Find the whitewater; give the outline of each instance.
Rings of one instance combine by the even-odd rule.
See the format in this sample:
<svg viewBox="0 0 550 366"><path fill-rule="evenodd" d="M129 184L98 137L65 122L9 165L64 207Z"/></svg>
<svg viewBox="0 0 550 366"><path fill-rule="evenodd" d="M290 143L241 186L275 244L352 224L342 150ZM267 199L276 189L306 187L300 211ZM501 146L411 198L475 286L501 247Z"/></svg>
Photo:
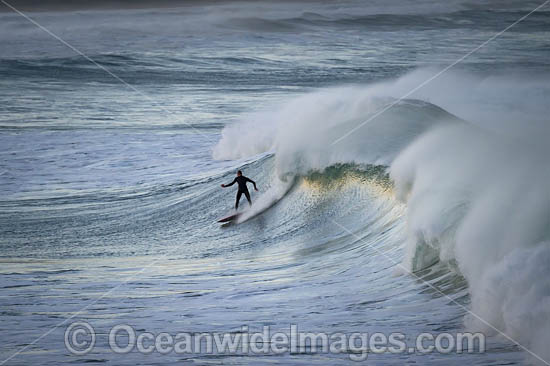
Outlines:
<svg viewBox="0 0 550 366"><path fill-rule="evenodd" d="M550 121L550 10L543 8L462 62L431 81L441 70L540 4L536 2L419 2L414 5L401 1L363 3L346 1L336 4L316 2L268 3L224 2L153 9L72 9L29 13L36 20L132 86L121 83L14 12L0 12L0 157L0 321L4 341L0 348L2 365L86 363L137 364L350 364L349 353L329 354L306 349L281 355L233 354L113 354L106 335L116 323L151 332L239 332L243 324L258 331L266 325L283 332L291 323L311 332L404 332L409 347L420 332L480 332L487 336L484 353L371 353L366 363L380 365L411 363L434 365L542 365L550 363L550 162ZM215 221L231 210L236 192L219 186L232 180L238 169L258 183L259 192L251 191L254 204L234 223L221 226ZM68 324L85 320L98 332L94 349L85 355L71 355L63 341Z"/></svg>

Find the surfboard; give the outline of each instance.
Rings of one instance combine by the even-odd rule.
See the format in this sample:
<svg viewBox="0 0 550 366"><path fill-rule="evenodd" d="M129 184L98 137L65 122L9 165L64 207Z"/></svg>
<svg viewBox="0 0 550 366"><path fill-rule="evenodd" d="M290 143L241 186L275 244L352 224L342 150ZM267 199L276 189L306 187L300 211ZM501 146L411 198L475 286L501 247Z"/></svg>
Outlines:
<svg viewBox="0 0 550 366"><path fill-rule="evenodd" d="M234 213L230 215L222 218L217 221L221 223L230 222L238 218L242 213Z"/></svg>

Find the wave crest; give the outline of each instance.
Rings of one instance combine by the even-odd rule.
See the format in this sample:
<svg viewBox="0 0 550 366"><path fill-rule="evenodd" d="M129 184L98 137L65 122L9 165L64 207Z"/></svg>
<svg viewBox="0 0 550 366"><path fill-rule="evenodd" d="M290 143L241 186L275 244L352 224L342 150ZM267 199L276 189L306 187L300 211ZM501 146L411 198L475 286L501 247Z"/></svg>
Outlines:
<svg viewBox="0 0 550 366"><path fill-rule="evenodd" d="M241 123L226 128L214 152L215 158L230 159L270 151L275 151L275 167L280 178L299 175L304 176L342 164L356 164L389 166L396 196L407 203L408 242L405 263L412 271L421 270L439 261L457 266L468 282L473 316L467 316L466 325L491 333L502 333L546 359L550 359L548 348L550 323L550 279L548 272L550 261L550 232L548 221L550 214L550 171L548 146L540 136L548 136L544 101L548 86L523 78L500 78L478 81L472 76L466 78L452 73L423 91L424 98L438 100L468 116L477 116L484 124L467 123L433 104L417 100L403 100L377 118L369 119L389 102L388 95L395 95L399 83L332 89L301 96L274 110L253 115ZM530 90L528 104L536 108L520 109L526 102L524 90ZM521 124L516 119L517 111L510 113L515 107L522 111ZM350 131L354 132L337 144L333 142ZM407 76L400 80L405 85L411 84L411 77Z"/></svg>

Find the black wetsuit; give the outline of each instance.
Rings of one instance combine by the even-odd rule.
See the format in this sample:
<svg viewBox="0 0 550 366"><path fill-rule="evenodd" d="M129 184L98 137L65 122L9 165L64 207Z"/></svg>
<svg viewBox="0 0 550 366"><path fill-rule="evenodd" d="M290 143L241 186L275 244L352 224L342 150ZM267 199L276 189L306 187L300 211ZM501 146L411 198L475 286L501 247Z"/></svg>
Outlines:
<svg viewBox="0 0 550 366"><path fill-rule="evenodd" d="M225 185L225 188L226 187L230 186L237 182L238 186L238 190L236 198L235 209L238 209L239 202L242 194L244 194L248 201L250 205L252 204L249 191L248 191L246 183L249 182L253 184L255 189L256 189L256 183L252 180L246 177L241 175L242 176L238 176L229 184Z"/></svg>

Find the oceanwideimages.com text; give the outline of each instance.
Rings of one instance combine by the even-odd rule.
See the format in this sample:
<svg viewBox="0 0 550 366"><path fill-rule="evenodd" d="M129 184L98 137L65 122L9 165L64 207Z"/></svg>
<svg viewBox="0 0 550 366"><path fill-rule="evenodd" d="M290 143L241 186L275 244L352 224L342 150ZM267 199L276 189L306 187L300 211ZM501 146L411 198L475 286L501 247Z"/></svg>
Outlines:
<svg viewBox="0 0 550 366"><path fill-rule="evenodd" d="M485 353L485 335L481 333L421 333L411 337L399 332L394 332L387 334L380 332L369 333L311 332L300 330L297 324L291 324L286 331L273 331L269 326L265 326L259 331L254 331L246 325L234 332L223 333L217 332L179 332L175 333L138 331L128 324L119 324L112 327L106 335L108 346L112 352L119 354L134 352L149 354L156 352L160 354L265 354L330 353L334 354L345 353L352 361L365 361L369 354L390 353L398 354L409 353ZM83 355L92 352L99 336L91 324L84 322L74 322L66 328L64 338L66 349L76 355Z"/></svg>

